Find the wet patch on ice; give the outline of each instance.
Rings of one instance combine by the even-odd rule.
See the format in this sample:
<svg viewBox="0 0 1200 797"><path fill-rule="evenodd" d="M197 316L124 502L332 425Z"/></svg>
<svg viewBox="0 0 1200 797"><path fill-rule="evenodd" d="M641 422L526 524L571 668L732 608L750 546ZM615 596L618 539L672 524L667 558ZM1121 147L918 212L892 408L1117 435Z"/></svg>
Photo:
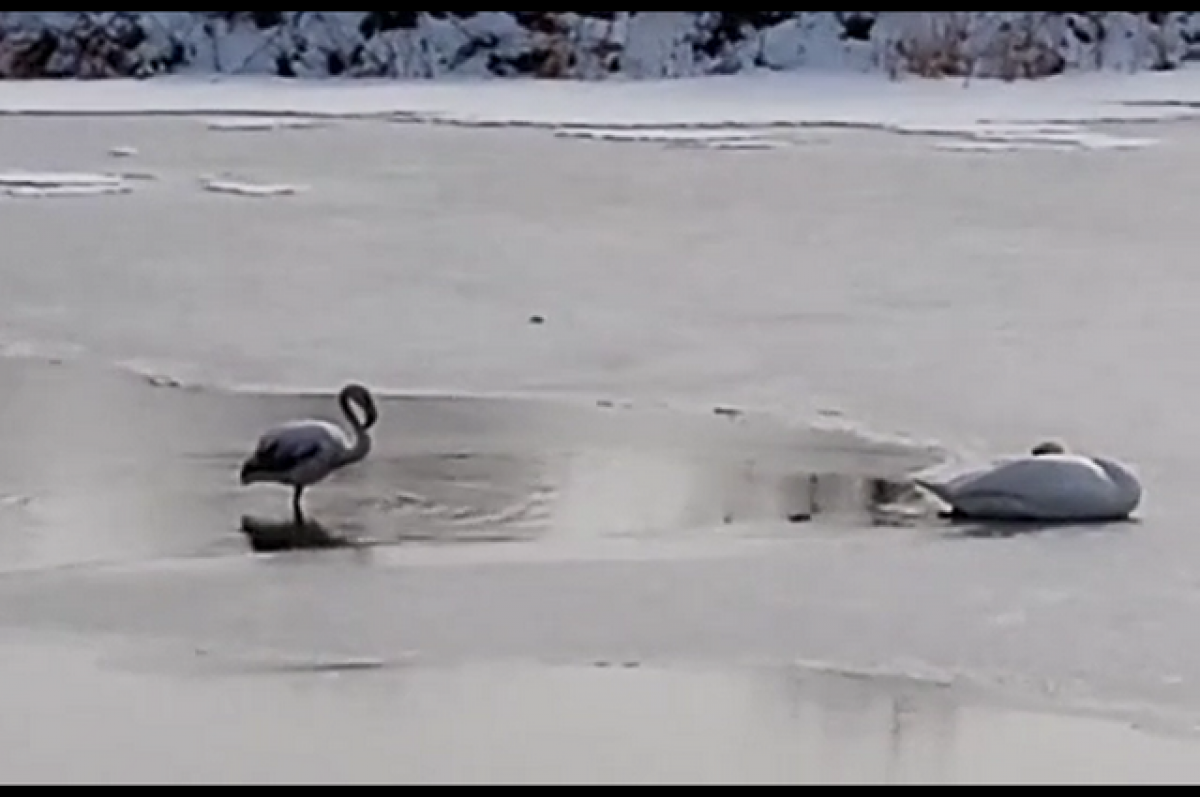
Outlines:
<svg viewBox="0 0 1200 797"><path fill-rule="evenodd" d="M0 515L27 509L33 502L32 497L16 495L14 496L0 494Z"/></svg>
<svg viewBox="0 0 1200 797"><path fill-rule="evenodd" d="M405 401L408 414L452 412L457 422L486 428L503 416L529 424L524 437L506 444L481 438L473 443L436 442L412 451L376 451L373 470L313 493L308 515L298 524L276 495L254 496L261 509L243 516L240 531L256 554L420 544L434 547L515 544L553 539L559 543L755 539L788 539L799 526L820 530L914 526L934 519L930 507L911 486L906 475L934 459L930 452L871 443L855 435L811 430L793 433L785 454L764 436L764 420L728 422L666 411L597 411L459 398ZM559 424L569 415L578 419L570 437ZM549 423L558 431L552 446L541 436Z"/></svg>
<svg viewBox="0 0 1200 797"><path fill-rule="evenodd" d="M155 182L159 180L159 176L153 173L144 171L122 171L110 173L110 176L115 177L123 181L130 182Z"/></svg>

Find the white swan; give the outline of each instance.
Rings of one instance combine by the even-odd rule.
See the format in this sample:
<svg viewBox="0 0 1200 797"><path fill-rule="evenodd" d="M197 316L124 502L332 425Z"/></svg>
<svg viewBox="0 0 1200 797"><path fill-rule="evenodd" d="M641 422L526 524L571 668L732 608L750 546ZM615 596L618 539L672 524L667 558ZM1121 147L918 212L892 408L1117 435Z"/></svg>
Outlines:
<svg viewBox="0 0 1200 797"><path fill-rule="evenodd" d="M1046 443L1033 450L1030 456L1004 461L989 467L967 473L941 483L917 478L913 482L950 506L955 517L985 520L1040 522L1113 522L1128 519L1142 502L1143 490L1136 476L1127 468L1109 459L1068 454L1060 444Z"/></svg>

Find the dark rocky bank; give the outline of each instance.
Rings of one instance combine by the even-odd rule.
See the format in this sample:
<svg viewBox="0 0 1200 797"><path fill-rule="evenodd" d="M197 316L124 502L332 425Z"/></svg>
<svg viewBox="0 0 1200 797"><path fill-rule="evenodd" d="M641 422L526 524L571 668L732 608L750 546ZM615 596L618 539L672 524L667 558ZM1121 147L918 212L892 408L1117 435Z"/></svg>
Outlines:
<svg viewBox="0 0 1200 797"><path fill-rule="evenodd" d="M282 77L435 78L450 75L584 79L680 77L741 72L755 69L786 70L839 68L899 75L1028 79L1087 69L1168 70L1182 66L1200 46L1200 12L260 12L0 12L0 79L120 78L186 73L277 75Z"/></svg>

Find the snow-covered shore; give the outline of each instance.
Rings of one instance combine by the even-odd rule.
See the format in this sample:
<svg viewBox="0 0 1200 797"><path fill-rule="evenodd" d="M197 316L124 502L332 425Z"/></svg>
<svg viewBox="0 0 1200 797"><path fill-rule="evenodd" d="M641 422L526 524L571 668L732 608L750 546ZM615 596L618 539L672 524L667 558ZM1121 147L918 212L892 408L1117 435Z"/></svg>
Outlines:
<svg viewBox="0 0 1200 797"><path fill-rule="evenodd" d="M165 74L245 74L302 77L336 76L409 78L537 76L547 78L674 78L761 70L842 70L900 75L1036 78L1072 71L1174 70L1192 57L1200 39L1200 12L289 12L0 12L0 78L77 78L143 77Z"/></svg>

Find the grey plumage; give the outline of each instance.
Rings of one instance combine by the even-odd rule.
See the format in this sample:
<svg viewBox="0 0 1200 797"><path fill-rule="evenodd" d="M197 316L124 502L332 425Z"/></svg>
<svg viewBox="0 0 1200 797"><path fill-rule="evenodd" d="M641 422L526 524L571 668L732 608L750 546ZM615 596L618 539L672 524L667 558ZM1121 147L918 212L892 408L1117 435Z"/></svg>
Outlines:
<svg viewBox="0 0 1200 797"><path fill-rule="evenodd" d="M369 455L373 444L369 432L378 421L378 413L372 394L362 385L350 384L339 393L338 403L350 426L350 434L336 425L322 420L304 420L287 423L270 430L262 435L255 450L242 466L240 477L242 485L272 483L293 487L293 509L297 525L303 522L301 499L306 488L321 481L335 471L361 461ZM364 414L361 420L354 412L356 407Z"/></svg>

